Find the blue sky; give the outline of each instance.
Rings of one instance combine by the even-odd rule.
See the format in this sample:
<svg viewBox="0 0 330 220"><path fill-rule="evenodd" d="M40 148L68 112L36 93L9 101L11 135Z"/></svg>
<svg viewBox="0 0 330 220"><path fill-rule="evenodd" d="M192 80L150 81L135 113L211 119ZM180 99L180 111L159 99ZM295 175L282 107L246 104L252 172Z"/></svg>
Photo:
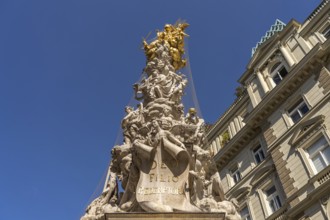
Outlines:
<svg viewBox="0 0 330 220"><path fill-rule="evenodd" d="M36 0L1 0L0 5L0 173L0 219L65 220L79 219L94 193L98 190L109 161L111 148L116 140L124 108L129 102L133 94L132 85L139 79L141 71L145 64L144 52L140 49L142 37L146 37L151 30L160 29L167 23L173 23L180 18L186 20L191 26L186 30L189 35L189 57L197 95L203 116L207 122L213 123L233 101L238 78L243 73L251 55L251 50L277 18L287 23L293 18L300 22L304 21L321 1L281 0L242 0L232 1L210 0L169 0L165 1L153 0L58 0L54 1Z"/></svg>

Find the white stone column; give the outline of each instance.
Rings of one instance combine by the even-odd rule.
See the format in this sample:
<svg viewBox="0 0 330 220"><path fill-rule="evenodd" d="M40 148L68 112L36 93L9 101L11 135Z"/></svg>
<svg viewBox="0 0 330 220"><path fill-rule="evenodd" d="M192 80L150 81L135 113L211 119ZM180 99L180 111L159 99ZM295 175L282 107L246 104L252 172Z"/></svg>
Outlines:
<svg viewBox="0 0 330 220"><path fill-rule="evenodd" d="M218 152L216 147L216 143L214 139L212 142L212 150L214 153L214 155Z"/></svg>
<svg viewBox="0 0 330 220"><path fill-rule="evenodd" d="M218 136L220 141L220 146L223 147L222 140L223 142L223 139L221 135L221 134Z"/></svg>
<svg viewBox="0 0 330 220"><path fill-rule="evenodd" d="M235 122L230 122L230 126L233 134L233 136L237 133L234 123Z"/></svg>
<svg viewBox="0 0 330 220"><path fill-rule="evenodd" d="M236 116L234 119L234 124L236 129L236 133L238 133L241 128L241 127L237 118Z"/></svg>
<svg viewBox="0 0 330 220"><path fill-rule="evenodd" d="M247 86L247 91L251 101L253 107L256 107L257 106L257 102L255 98L250 84L248 85Z"/></svg>
<svg viewBox="0 0 330 220"><path fill-rule="evenodd" d="M230 138L232 138L234 135L231 129L231 127L232 126L228 125L228 130Z"/></svg>
<svg viewBox="0 0 330 220"><path fill-rule="evenodd" d="M240 116L238 116L238 120L240 124L241 128L243 128L245 124L243 121L243 118Z"/></svg>
<svg viewBox="0 0 330 220"><path fill-rule="evenodd" d="M280 44L279 48L285 59L289 65L290 67L295 64L295 62L292 57L288 52L286 48L285 48L281 45Z"/></svg>
<svg viewBox="0 0 330 220"><path fill-rule="evenodd" d="M219 151L221 149L220 138L218 137L216 137L216 142L217 150Z"/></svg>
<svg viewBox="0 0 330 220"><path fill-rule="evenodd" d="M260 83L265 94L269 91L269 90L268 86L264 79L264 78L260 72L259 69L256 73L258 79Z"/></svg>

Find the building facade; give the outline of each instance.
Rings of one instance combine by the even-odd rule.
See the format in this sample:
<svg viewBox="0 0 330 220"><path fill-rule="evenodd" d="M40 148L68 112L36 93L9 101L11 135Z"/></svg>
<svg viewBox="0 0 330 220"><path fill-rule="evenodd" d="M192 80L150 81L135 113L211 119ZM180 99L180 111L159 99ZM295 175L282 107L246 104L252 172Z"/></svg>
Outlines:
<svg viewBox="0 0 330 220"><path fill-rule="evenodd" d="M277 20L275 24L253 50L253 54L246 70L239 79L243 89L239 97L207 132L208 148L213 152L227 200L236 199L243 219L256 220L265 219L269 220L278 219L330 219L330 1L326 0L321 3L302 24L292 19L287 25Z"/></svg>

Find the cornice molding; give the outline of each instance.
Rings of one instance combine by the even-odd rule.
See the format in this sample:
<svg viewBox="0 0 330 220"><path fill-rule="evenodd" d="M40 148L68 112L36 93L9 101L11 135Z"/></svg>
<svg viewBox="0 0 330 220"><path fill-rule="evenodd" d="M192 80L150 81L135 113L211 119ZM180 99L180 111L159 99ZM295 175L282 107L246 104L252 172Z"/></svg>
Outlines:
<svg viewBox="0 0 330 220"><path fill-rule="evenodd" d="M318 130L319 130L320 125L324 122L325 118L325 116L323 115L319 115L302 123L297 127L296 127L294 132L291 138L288 143L293 147L300 145L303 142L311 135Z"/></svg>
<svg viewBox="0 0 330 220"><path fill-rule="evenodd" d="M312 63L319 63L319 58L324 52L324 48L319 44L317 44L298 64L293 67L285 79L278 85L273 89L267 93L260 103L256 106L244 120L246 124L250 124L253 128L259 126L261 121L274 111L280 103L284 101L288 96L290 94L304 82L306 78L310 75L308 70L314 67ZM300 84L297 78L304 78L304 80L300 79ZM282 94L286 92L288 94Z"/></svg>
<svg viewBox="0 0 330 220"><path fill-rule="evenodd" d="M278 49L278 46L283 44L282 41L288 36L293 35L291 34L298 31L296 30L302 27L300 23L293 19L286 25L286 26L282 31L275 34L261 45L255 53L254 55L249 62L246 68L247 69L239 79L238 81L242 84L244 83L244 82L253 71L253 70L261 60L262 59L266 57L271 56L272 53Z"/></svg>

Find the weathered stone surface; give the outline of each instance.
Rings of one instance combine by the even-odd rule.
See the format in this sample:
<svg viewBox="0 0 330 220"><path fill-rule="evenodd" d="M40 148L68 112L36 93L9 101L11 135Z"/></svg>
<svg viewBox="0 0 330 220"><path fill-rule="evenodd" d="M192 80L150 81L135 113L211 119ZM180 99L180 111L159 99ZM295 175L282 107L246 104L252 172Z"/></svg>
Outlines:
<svg viewBox="0 0 330 220"><path fill-rule="evenodd" d="M187 84L186 76L176 71L185 65L185 60L181 57L184 52L184 41L186 24L179 24L175 26L165 25L164 32L157 32L157 39L148 44L144 40L144 47L147 58L147 64L143 72L144 78L139 82L133 85L136 99L140 102L136 109L129 106L125 108L127 115L122 119L123 138L123 144L116 146L112 149L112 160L110 165L105 189L102 194L90 204L81 220L94 220L105 219L104 215L109 216L124 216L130 218L134 216L145 216L142 218L163 218L164 216L175 219L196 218L204 219L204 216L218 216L214 214L207 215L200 212L223 212L228 220L241 220L236 210L237 204L225 200L219 174L209 152L200 148L204 141L205 125L204 120L198 117L196 110L191 107L185 116L182 101L183 91ZM124 191L119 197L118 187L119 182ZM131 215L122 212L136 213ZM193 212L199 213L194 215L188 213ZM146 212L151 214L143 214L138 212Z"/></svg>

